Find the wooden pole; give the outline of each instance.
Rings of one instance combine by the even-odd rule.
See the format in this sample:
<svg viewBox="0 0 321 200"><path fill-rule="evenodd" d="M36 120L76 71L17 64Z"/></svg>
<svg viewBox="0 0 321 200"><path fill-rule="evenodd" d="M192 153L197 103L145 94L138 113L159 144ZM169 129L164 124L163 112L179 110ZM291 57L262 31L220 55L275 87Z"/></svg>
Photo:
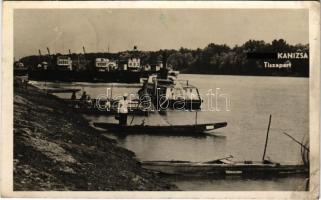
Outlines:
<svg viewBox="0 0 321 200"><path fill-rule="evenodd" d="M134 119L135 115L134 113L131 121L130 124L131 125ZM139 105L139 104L138 102L136 109L138 109Z"/></svg>
<svg viewBox="0 0 321 200"><path fill-rule="evenodd" d="M197 125L197 112L196 110L195 121L195 125Z"/></svg>
<svg viewBox="0 0 321 200"><path fill-rule="evenodd" d="M269 132L271 123L271 117L272 117L270 113L268 128L267 131L265 144L264 151L262 159L263 162L265 160L265 156L267 147Z"/></svg>
<svg viewBox="0 0 321 200"><path fill-rule="evenodd" d="M300 146L309 152L309 148L307 147L303 144L287 133L285 132L282 133L286 135L289 137L294 141L300 145L302 145Z"/></svg>

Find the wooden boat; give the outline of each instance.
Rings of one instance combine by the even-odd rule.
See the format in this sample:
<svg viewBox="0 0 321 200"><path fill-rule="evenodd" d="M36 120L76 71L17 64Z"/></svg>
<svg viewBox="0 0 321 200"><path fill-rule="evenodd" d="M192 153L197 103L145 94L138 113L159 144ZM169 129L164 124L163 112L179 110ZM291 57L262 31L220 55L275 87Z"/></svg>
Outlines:
<svg viewBox="0 0 321 200"><path fill-rule="evenodd" d="M267 161L263 162L254 162L250 161L238 162L232 162L228 160L223 159L207 162L201 162L179 161L142 161L141 163L142 167L151 170L165 174L173 175L194 176L207 176L211 175L236 176L234 175L243 176L264 176L292 174L308 174L309 170L305 165L295 164L285 164L275 163Z"/></svg>
<svg viewBox="0 0 321 200"><path fill-rule="evenodd" d="M112 132L132 133L157 134L164 134L168 133L181 134L187 134L202 133L227 126L227 122L213 123L204 124L186 125L170 125L166 126L150 125L140 125L122 126L118 124L110 123L100 123L96 122L98 123L94 123L94 126L108 130Z"/></svg>

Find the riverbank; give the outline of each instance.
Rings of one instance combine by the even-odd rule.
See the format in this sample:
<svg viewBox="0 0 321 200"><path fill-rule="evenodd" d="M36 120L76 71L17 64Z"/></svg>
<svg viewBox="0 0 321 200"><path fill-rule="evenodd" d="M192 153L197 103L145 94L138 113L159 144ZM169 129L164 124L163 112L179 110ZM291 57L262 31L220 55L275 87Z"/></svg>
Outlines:
<svg viewBox="0 0 321 200"><path fill-rule="evenodd" d="M74 113L55 97L44 92L30 85L23 85L15 80L14 93L14 190L19 191L70 190L95 191L99 190L112 191L127 190L169 190L178 189L174 186L169 184L153 173L142 168L136 159L134 153L123 148L117 146L116 141L103 136L96 130L89 126L87 121L81 116Z"/></svg>

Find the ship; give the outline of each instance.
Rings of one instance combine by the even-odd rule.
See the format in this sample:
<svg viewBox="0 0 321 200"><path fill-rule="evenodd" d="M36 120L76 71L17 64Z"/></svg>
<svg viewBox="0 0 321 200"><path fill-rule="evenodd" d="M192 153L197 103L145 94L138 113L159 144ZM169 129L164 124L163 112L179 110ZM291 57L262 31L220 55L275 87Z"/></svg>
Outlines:
<svg viewBox="0 0 321 200"><path fill-rule="evenodd" d="M175 76L169 75L165 68L165 72L161 72L158 74L154 74L143 80L144 83L143 86L138 93L141 100L145 101L146 97L150 100L154 107L159 111L170 109L183 110L200 110L203 101L199 93L198 88L190 84L188 80L180 80Z"/></svg>

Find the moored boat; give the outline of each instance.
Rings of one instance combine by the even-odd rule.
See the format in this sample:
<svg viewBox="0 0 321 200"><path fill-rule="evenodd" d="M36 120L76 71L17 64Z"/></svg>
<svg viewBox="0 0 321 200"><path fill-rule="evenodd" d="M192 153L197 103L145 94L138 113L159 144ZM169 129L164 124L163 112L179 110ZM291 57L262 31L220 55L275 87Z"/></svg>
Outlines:
<svg viewBox="0 0 321 200"><path fill-rule="evenodd" d="M234 175L243 176L269 176L291 174L308 174L309 170L307 166L300 164L283 164L271 162L264 162L260 161L256 162L250 161L237 162L233 162L227 159L219 159L214 161L204 162L176 161L142 161L141 163L144 168L158 172L171 175L196 176L220 175L227 176L236 176Z"/></svg>
<svg viewBox="0 0 321 200"><path fill-rule="evenodd" d="M103 123L95 122L94 126L105 129L112 132L117 132L129 134L133 133L136 134L140 133L149 134L171 134L169 133L178 134L199 134L203 133L227 126L227 122L213 123L202 124L188 125L145 125L144 124L138 125L131 125L123 126L118 124L110 123Z"/></svg>

